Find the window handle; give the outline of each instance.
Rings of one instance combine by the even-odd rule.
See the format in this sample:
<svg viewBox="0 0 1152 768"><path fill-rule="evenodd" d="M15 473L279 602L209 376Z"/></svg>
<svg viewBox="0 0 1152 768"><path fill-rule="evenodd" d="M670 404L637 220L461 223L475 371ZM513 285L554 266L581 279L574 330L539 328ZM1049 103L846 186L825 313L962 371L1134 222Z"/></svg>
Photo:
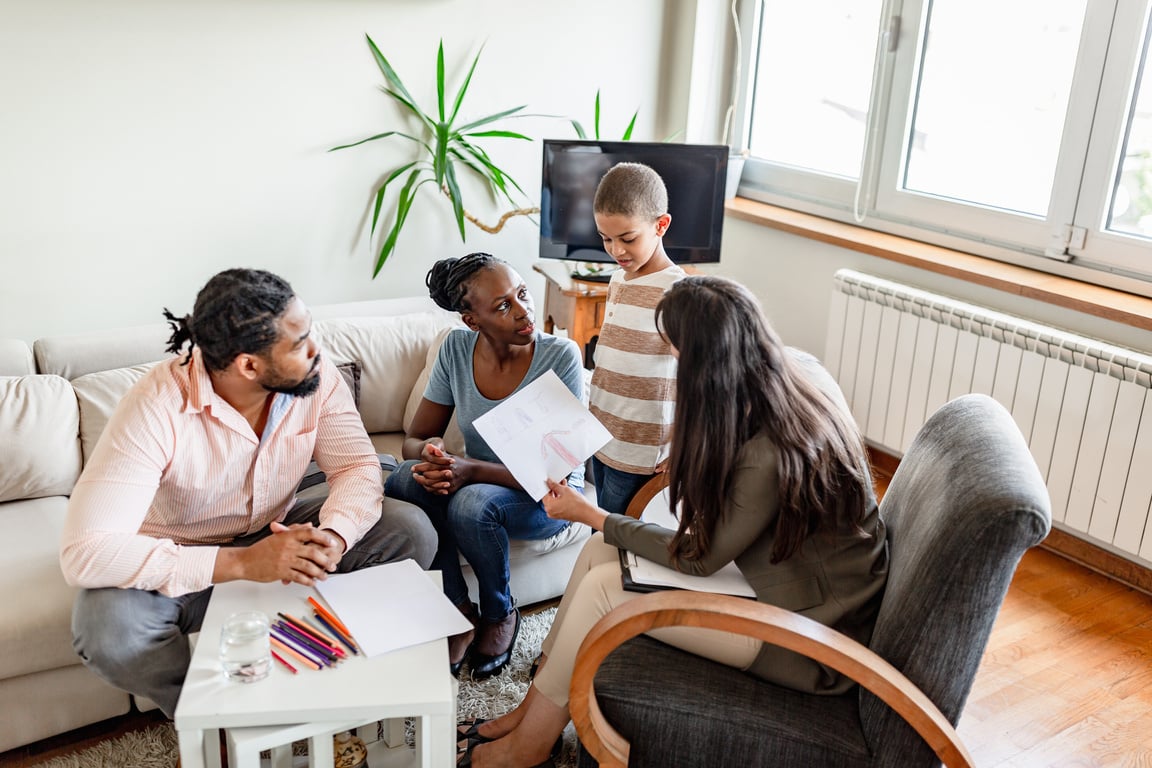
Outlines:
<svg viewBox="0 0 1152 768"><path fill-rule="evenodd" d="M889 16L887 27L882 34L881 44L888 53L896 52L898 46L901 21L901 17L898 15Z"/></svg>

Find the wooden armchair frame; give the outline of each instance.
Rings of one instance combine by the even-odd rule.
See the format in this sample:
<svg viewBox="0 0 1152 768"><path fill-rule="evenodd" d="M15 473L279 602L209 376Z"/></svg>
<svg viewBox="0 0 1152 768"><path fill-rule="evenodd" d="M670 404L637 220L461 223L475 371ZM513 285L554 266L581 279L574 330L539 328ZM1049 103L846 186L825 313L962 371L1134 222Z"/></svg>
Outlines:
<svg viewBox="0 0 1152 768"><path fill-rule="evenodd" d="M583 746L605 768L628 765L630 743L604 718L596 699L594 677L605 657L626 641L651 630L674 626L692 626L742 634L805 655L851 678L878 697L920 734L947 768L973 768L974 762L951 724L928 697L891 664L861 644L811 619L775 606L733 596L676 590L669 590L640 596L612 610L593 627L579 649L570 689L570 713ZM628 515L638 518L645 507L667 485L666 475L660 474L643 486L629 506Z"/></svg>

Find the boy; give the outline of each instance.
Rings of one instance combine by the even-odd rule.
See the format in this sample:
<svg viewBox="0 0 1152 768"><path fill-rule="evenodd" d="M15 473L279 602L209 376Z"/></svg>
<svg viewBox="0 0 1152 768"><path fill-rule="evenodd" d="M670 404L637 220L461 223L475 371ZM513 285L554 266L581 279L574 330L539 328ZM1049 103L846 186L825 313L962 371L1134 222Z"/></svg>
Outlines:
<svg viewBox="0 0 1152 768"><path fill-rule="evenodd" d="M668 343L658 334L653 311L667 289L686 274L666 254L662 239L671 222L665 185L655 170L638 163L618 163L601 179L594 197L594 217L606 251L620 267L611 277L604 320L594 352L595 366L591 383L590 409L614 438L592 458L598 505L608 512L623 514L636 491L667 463L675 392L676 360Z"/></svg>

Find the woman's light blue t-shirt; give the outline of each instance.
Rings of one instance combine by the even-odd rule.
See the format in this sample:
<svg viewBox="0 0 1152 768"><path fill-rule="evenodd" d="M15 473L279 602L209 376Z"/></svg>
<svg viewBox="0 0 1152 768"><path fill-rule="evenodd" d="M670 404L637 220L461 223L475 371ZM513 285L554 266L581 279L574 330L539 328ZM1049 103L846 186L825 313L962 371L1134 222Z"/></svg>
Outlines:
<svg viewBox="0 0 1152 768"><path fill-rule="evenodd" d="M478 460L502 463L474 427L473 421L504 401L490 399L481 394L475 384L473 361L478 332L462 327L449 332L440 349L423 396L430 401L455 408L457 421L464 438L467 455ZM577 398L583 400L584 376L579 349L573 341L537 331L532 362L527 373L514 391L519 391L548 370L552 370ZM584 482L584 465L580 464L568 477L569 485L582 489Z"/></svg>

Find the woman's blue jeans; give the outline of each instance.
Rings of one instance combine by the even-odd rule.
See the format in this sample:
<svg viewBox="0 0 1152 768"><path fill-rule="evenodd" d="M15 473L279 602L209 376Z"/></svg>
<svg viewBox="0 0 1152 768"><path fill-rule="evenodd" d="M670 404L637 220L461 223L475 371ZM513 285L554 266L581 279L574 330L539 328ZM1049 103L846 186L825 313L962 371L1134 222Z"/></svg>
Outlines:
<svg viewBox="0 0 1152 768"><path fill-rule="evenodd" d="M460 554L473 568L479 590L478 601L481 618L498 622L512 612L514 604L509 585L509 539L537 540L550 538L565 529L570 523L549 518L542 505L523 491L498 485L478 483L464 486L449 496L428 493L411 475L415 459L401 464L388 478L385 484L385 496L416 504L425 511L439 535L439 545L431 567L441 571L444 593L457 606L469 601L468 588L461 569Z"/></svg>
<svg viewBox="0 0 1152 768"><path fill-rule="evenodd" d="M591 460L597 496L597 506L610 513L625 514L629 504L637 492L653 475L641 475L614 469L593 456Z"/></svg>

